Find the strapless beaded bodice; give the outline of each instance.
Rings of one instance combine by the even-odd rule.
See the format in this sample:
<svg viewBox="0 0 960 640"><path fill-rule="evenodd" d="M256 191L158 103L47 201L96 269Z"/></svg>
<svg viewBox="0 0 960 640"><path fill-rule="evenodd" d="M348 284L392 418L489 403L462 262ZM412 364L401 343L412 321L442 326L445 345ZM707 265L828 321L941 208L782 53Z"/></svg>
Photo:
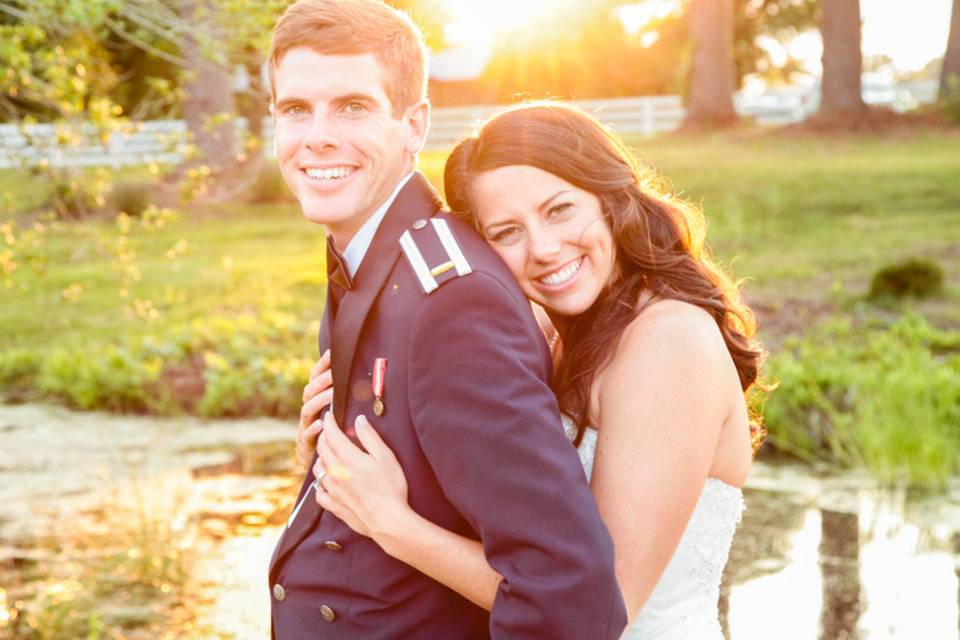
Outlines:
<svg viewBox="0 0 960 640"><path fill-rule="evenodd" d="M707 478L689 522L673 555L650 597L623 637L630 640L649 639L667 640L694 639L722 640L723 636L719 623L718 608L720 583L737 525L741 518L744 506L742 491L715 478ZM588 480L591 479L598 432L588 427L578 448L578 452ZM571 420L564 415L564 427L571 440L575 437L575 428Z"/></svg>

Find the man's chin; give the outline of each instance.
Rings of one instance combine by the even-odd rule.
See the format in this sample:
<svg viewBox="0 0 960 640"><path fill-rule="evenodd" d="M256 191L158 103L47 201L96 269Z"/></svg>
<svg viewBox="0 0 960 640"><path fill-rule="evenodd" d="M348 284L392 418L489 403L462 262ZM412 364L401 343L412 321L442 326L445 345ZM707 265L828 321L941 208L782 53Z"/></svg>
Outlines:
<svg viewBox="0 0 960 640"><path fill-rule="evenodd" d="M349 212L351 208L349 204L345 203L339 198L318 198L309 196L299 199L303 216L309 221L319 224L334 224L350 217Z"/></svg>

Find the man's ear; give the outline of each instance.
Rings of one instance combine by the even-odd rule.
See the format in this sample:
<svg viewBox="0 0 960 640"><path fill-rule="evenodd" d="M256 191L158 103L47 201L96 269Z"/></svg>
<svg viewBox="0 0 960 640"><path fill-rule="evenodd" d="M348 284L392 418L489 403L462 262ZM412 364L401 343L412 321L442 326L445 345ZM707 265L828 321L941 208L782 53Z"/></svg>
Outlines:
<svg viewBox="0 0 960 640"><path fill-rule="evenodd" d="M423 99L407 109L404 115L404 120L407 125L407 139L406 150L412 154L416 154L421 151L425 143L429 131L430 119L430 104L427 99Z"/></svg>

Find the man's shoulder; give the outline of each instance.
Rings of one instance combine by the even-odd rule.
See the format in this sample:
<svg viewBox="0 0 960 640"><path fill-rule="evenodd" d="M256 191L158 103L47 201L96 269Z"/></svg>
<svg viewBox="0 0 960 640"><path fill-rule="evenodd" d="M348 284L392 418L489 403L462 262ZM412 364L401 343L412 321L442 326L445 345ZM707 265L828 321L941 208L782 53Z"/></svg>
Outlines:
<svg viewBox="0 0 960 640"><path fill-rule="evenodd" d="M406 265L415 275L424 294L430 296L443 291L447 283L458 280L456 288L489 288L482 283L492 279L501 285L505 295L516 298L523 298L522 293L504 263L477 232L447 211L441 211L432 217L418 219L405 230L399 239Z"/></svg>

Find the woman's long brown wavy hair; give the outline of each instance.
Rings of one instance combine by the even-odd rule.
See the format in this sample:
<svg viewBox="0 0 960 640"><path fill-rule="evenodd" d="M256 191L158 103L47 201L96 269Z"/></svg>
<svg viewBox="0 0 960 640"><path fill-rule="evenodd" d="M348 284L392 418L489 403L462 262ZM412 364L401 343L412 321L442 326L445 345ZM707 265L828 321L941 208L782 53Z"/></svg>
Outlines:
<svg viewBox="0 0 960 640"><path fill-rule="evenodd" d="M471 194L472 179L480 173L505 166L526 165L541 169L597 196L615 242L617 265L613 276L592 306L571 321L563 337L563 353L552 382L562 410L575 418L578 432L575 442L578 446L588 422L591 385L600 367L612 356L622 333L645 306L658 299L673 299L696 305L714 317L736 367L744 394L752 395L751 414L754 447L759 446L763 433L757 394L748 392L765 389L758 382L765 351L754 340L756 325L754 314L740 299L739 285L714 264L704 243L705 221L699 209L660 190L655 172L641 169L621 140L584 111L559 103L545 102L517 106L494 116L474 135L460 142L446 161L444 180L445 194L452 212L477 225ZM649 294L646 304L638 304L644 291Z"/></svg>

